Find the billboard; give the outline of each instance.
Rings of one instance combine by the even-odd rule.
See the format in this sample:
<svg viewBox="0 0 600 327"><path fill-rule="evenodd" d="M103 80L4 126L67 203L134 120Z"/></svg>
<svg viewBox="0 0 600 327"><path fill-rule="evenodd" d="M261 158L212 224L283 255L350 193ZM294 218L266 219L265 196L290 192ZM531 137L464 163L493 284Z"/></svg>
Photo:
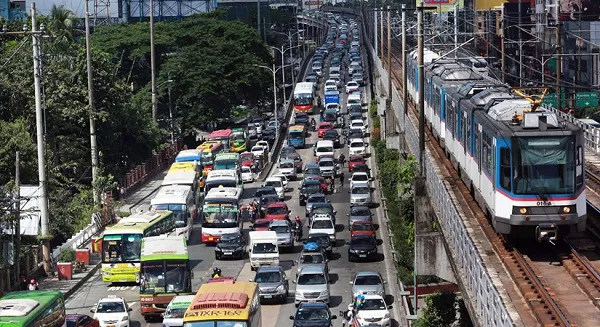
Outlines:
<svg viewBox="0 0 600 327"><path fill-rule="evenodd" d="M475 0L474 2L474 6L475 10L492 10L496 8L494 7L500 6L507 1L505 0Z"/></svg>
<svg viewBox="0 0 600 327"><path fill-rule="evenodd" d="M454 7L457 3L459 8L463 8L464 6L464 0L423 0L423 5L426 6L436 6L438 7L437 11L440 12L446 12L453 11ZM416 1L416 6L418 6L420 2L419 0Z"/></svg>
<svg viewBox="0 0 600 327"><path fill-rule="evenodd" d="M559 9L561 17L561 20L584 21L595 21L600 20L600 1L596 0L560 0L560 5Z"/></svg>

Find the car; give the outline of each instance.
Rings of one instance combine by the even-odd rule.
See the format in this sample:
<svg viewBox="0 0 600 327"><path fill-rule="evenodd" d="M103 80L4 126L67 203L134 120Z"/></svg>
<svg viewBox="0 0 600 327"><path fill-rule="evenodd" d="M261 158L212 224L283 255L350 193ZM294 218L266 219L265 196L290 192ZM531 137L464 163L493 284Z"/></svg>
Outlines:
<svg viewBox="0 0 600 327"><path fill-rule="evenodd" d="M276 132L274 128L268 127L263 131L263 132L261 136L261 141L257 141L260 142L266 142L266 143L269 147L273 145L275 141L276 137Z"/></svg>
<svg viewBox="0 0 600 327"><path fill-rule="evenodd" d="M272 220L266 219L257 219L250 227L251 230L254 231L268 231L270 224Z"/></svg>
<svg viewBox="0 0 600 327"><path fill-rule="evenodd" d="M334 178L339 175L340 171L340 166L336 163L335 159L327 157L322 157L324 158L320 158L319 163L318 163L321 174L321 176L327 178L327 177Z"/></svg>
<svg viewBox="0 0 600 327"><path fill-rule="evenodd" d="M319 303L301 303L296 312L294 316L290 316L290 320L294 320L292 327L324 326L333 326L333 320L337 319L337 315L332 315L329 309L327 304Z"/></svg>
<svg viewBox="0 0 600 327"><path fill-rule="evenodd" d="M359 90L360 86L356 81L351 81L347 83L345 87L346 91L347 94L351 93L355 91Z"/></svg>
<svg viewBox="0 0 600 327"><path fill-rule="evenodd" d="M247 166L243 165L241 166L242 180L244 183L249 182L253 182L254 180L254 173L253 173L251 168Z"/></svg>
<svg viewBox="0 0 600 327"><path fill-rule="evenodd" d="M91 317L87 315L81 314L66 314L65 317L66 327L99 327L100 325L98 320Z"/></svg>
<svg viewBox="0 0 600 327"><path fill-rule="evenodd" d="M305 82L309 82L317 84L318 82L318 77L315 72L315 74L313 75L310 74L305 77Z"/></svg>
<svg viewBox="0 0 600 327"><path fill-rule="evenodd" d="M358 61L352 61L348 67L348 72L351 76L353 74L355 70L360 69L362 69L361 63Z"/></svg>
<svg viewBox="0 0 600 327"><path fill-rule="evenodd" d="M362 205L370 207L372 203L371 188L369 183L359 182L355 182L352 186L348 192L350 193L350 206L357 205Z"/></svg>
<svg viewBox="0 0 600 327"><path fill-rule="evenodd" d="M296 173L300 173L302 170L303 164L303 160L300 154L296 152L289 152L285 154L282 154L280 157L283 159L289 159L294 161L294 164L296 168Z"/></svg>
<svg viewBox="0 0 600 327"><path fill-rule="evenodd" d="M346 135L346 143L348 143L349 144L351 140L358 139L362 139L364 136L363 132L359 129L348 129Z"/></svg>
<svg viewBox="0 0 600 327"><path fill-rule="evenodd" d="M309 224L311 220L313 215L318 214L327 214L331 216L332 218L333 223L336 224L336 216L335 216L337 212L333 207L333 206L328 200L327 202L323 202L317 203L312 204L310 213L308 217L309 219Z"/></svg>
<svg viewBox="0 0 600 327"><path fill-rule="evenodd" d="M254 163L254 154L250 152L244 152L240 154L240 161L242 166L246 166L252 168Z"/></svg>
<svg viewBox="0 0 600 327"><path fill-rule="evenodd" d="M229 233L223 234L217 242L215 249L215 257L217 260L221 260L225 258L232 258L243 259L245 254L247 244L244 235L240 232L235 232L233 233Z"/></svg>
<svg viewBox="0 0 600 327"><path fill-rule="evenodd" d="M269 186L274 187L278 196L281 201L283 201L285 197L285 193L286 189L283 182L282 178L278 177L275 177L271 176L266 179L264 185L263 183L263 187L267 187Z"/></svg>
<svg viewBox="0 0 600 327"><path fill-rule="evenodd" d="M329 305L330 301L330 293L329 278L327 273L323 267L312 265L303 268L297 275L295 282L296 286L294 298L295 306L298 307L301 303L308 302L322 302Z"/></svg>
<svg viewBox="0 0 600 327"><path fill-rule="evenodd" d="M373 221L373 216L371 210L366 206L356 205L358 206L351 206L350 209L350 213L346 215L350 218L348 218L348 226L350 227L353 223L362 221L371 222Z"/></svg>
<svg viewBox="0 0 600 327"><path fill-rule="evenodd" d="M330 86L335 86L337 89L337 84L335 80L327 79L329 80L326 80L324 85L325 87ZM330 68L331 70L331 67Z"/></svg>
<svg viewBox="0 0 600 327"><path fill-rule="evenodd" d="M320 169L319 171L318 165L311 163L307 163L303 171L304 176L319 175L320 173Z"/></svg>
<svg viewBox="0 0 600 327"><path fill-rule="evenodd" d="M328 111L335 112L336 115L340 113L340 105L337 103L329 103L325 105L324 111Z"/></svg>
<svg viewBox="0 0 600 327"><path fill-rule="evenodd" d="M365 295L360 308L359 313L355 317L360 327L361 326L372 326L373 322L377 322L377 326L387 327L391 326L390 313L388 309L392 307L387 305L383 297L379 295Z"/></svg>
<svg viewBox="0 0 600 327"><path fill-rule="evenodd" d="M361 155L350 155L348 161L348 166L349 172L353 172L354 167L359 164L366 164L366 162L363 156Z"/></svg>
<svg viewBox="0 0 600 327"><path fill-rule="evenodd" d="M299 112L295 114L294 123L295 125L299 125L306 126L309 124L309 116L305 113L299 113Z"/></svg>
<svg viewBox="0 0 600 327"><path fill-rule="evenodd" d="M363 120L364 118L361 111L350 111L349 114L349 119L350 121L354 120L358 120L359 119Z"/></svg>
<svg viewBox="0 0 600 327"><path fill-rule="evenodd" d="M318 175L309 175L304 178L304 180L314 180L319 181L319 182L321 186L321 193L326 194L327 194L328 190L328 185L326 181L322 176Z"/></svg>
<svg viewBox="0 0 600 327"><path fill-rule="evenodd" d="M312 243L316 243L319 247L326 255L328 257L330 257L332 253L333 247L332 243L330 241L329 235L326 233L315 233L311 234L309 233L308 237L304 243L307 244Z"/></svg>
<svg viewBox="0 0 600 327"><path fill-rule="evenodd" d="M313 72L315 72L319 78L320 77L322 76L322 68L313 66Z"/></svg>
<svg viewBox="0 0 600 327"><path fill-rule="evenodd" d="M352 172L365 172L369 174L370 177L370 167L366 164L355 164L353 167Z"/></svg>
<svg viewBox="0 0 600 327"><path fill-rule="evenodd" d="M279 197L275 194L268 194L261 196L258 202L258 207L260 212L258 216L263 217L265 212L268 205L272 203L279 202Z"/></svg>
<svg viewBox="0 0 600 327"><path fill-rule="evenodd" d="M123 298L113 295L109 295L108 297L100 299L93 307L90 311L93 315L93 319L98 320L101 327L130 327L130 313L132 310Z"/></svg>
<svg viewBox="0 0 600 327"><path fill-rule="evenodd" d="M351 262L355 261L364 260L373 260L377 259L378 252L377 247L377 241L372 236L368 235L357 235L352 237L347 244L349 245L348 250L348 258Z"/></svg>
<svg viewBox="0 0 600 327"><path fill-rule="evenodd" d="M256 146L261 146L265 148L266 148L266 152L270 152L270 146L267 141L261 140L262 141L258 141L255 145Z"/></svg>
<svg viewBox="0 0 600 327"><path fill-rule="evenodd" d="M250 152L255 156L253 157L259 158L264 157L267 153L268 152L266 147L258 145L256 145L252 147Z"/></svg>
<svg viewBox="0 0 600 327"><path fill-rule="evenodd" d="M353 223L352 223L350 227L350 234L352 238L352 236L361 235L367 235L371 236L375 238L376 236L375 228L372 222L366 221L357 221Z"/></svg>
<svg viewBox="0 0 600 327"><path fill-rule="evenodd" d="M363 73L354 72L352 75L352 80L358 83L360 85L358 86L363 86L365 82Z"/></svg>
<svg viewBox="0 0 600 327"><path fill-rule="evenodd" d="M341 80L341 76L339 77L334 77L330 76L329 78L330 80L335 82L337 88L341 87L342 83Z"/></svg>
<svg viewBox="0 0 600 327"><path fill-rule="evenodd" d="M372 180L371 179L367 173L363 172L354 172L349 179L350 183L350 188L352 189L355 184L358 183L365 183L370 184L368 183Z"/></svg>
<svg viewBox="0 0 600 327"><path fill-rule="evenodd" d="M367 134L367 129L368 125L361 119L355 119L350 122L349 129L352 130L359 130L361 131L363 136Z"/></svg>
<svg viewBox="0 0 600 327"><path fill-rule="evenodd" d="M289 215L290 211L285 203L286 202L275 202L277 203L272 203L267 206L265 213L264 219L271 220L269 221L278 220L288 220L289 222Z"/></svg>
<svg viewBox="0 0 600 327"><path fill-rule="evenodd" d="M278 246L280 249L285 248L293 250L294 246L294 239L290 222L283 220L273 220L269 226L269 231L275 231L277 235L278 242Z"/></svg>
<svg viewBox="0 0 600 327"><path fill-rule="evenodd" d="M272 186L266 186L256 190L254 196L255 199L260 200L262 196L270 194L277 195L278 195L277 190Z"/></svg>
<svg viewBox="0 0 600 327"><path fill-rule="evenodd" d="M339 148L340 146L340 136L337 130L335 129L334 129L326 131L323 135L323 140L329 140L333 142L335 148Z"/></svg>
<svg viewBox="0 0 600 327"><path fill-rule="evenodd" d="M261 267L257 270L254 278L249 280L258 284L261 303L262 302L273 300L277 300L281 303L285 304L289 295L289 281L282 267L278 266L274 266L270 267Z"/></svg>
<svg viewBox="0 0 600 327"><path fill-rule="evenodd" d="M299 259L294 261L296 265L296 274L300 272L303 267L310 265L321 265L325 267L325 271L329 274L329 268L328 264L329 260L325 251L316 243L317 249L310 245L314 243L307 243L304 247L300 254Z"/></svg>
<svg viewBox="0 0 600 327"><path fill-rule="evenodd" d="M279 172L284 175L287 179L293 180L297 180L297 175L296 170L295 163L293 159L285 158L281 158L278 165L279 169Z"/></svg>
<svg viewBox="0 0 600 327"><path fill-rule="evenodd" d="M362 138L358 139L351 139L349 142L349 154L350 156L355 155L366 155L366 145Z"/></svg>
<svg viewBox="0 0 600 327"><path fill-rule="evenodd" d="M317 129L317 136L320 138L322 138L324 133L329 130L334 129L334 125L332 123L328 122L320 122Z"/></svg>
<svg viewBox="0 0 600 327"><path fill-rule="evenodd" d="M321 189L320 181L314 180L304 180L299 188L299 201L301 206L307 205L306 204L307 200L309 196L313 194L318 193L322 190Z"/></svg>
<svg viewBox="0 0 600 327"><path fill-rule="evenodd" d="M281 149L280 153L282 157L287 155L291 153L297 153L297 151L294 147L290 146L285 146Z"/></svg>
<svg viewBox="0 0 600 327"><path fill-rule="evenodd" d="M321 160L325 159L330 160L328 159L332 160L337 163L336 160L336 159L333 153L329 154L323 154L319 155L316 159L316 164L318 165Z"/></svg>
<svg viewBox="0 0 600 327"><path fill-rule="evenodd" d="M334 246L337 240L336 235L335 223L333 223L332 218L329 214L314 214L312 217L309 230L309 234L321 233L325 233L329 235L330 241Z"/></svg>
<svg viewBox="0 0 600 327"><path fill-rule="evenodd" d="M362 271L355 274L350 282L352 286L352 295L354 299L358 294L368 295L378 295L385 298L384 284L386 284L380 273L372 271Z"/></svg>

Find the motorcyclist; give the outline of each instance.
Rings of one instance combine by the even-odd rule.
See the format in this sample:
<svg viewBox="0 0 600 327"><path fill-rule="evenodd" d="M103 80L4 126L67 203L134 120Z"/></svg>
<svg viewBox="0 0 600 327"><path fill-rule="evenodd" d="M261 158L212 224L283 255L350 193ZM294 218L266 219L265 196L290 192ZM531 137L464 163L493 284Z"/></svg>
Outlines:
<svg viewBox="0 0 600 327"><path fill-rule="evenodd" d="M297 240L300 240L302 237L303 231L302 224L301 220L299 216L297 216L295 217L294 228L294 232L296 235Z"/></svg>
<svg viewBox="0 0 600 327"><path fill-rule="evenodd" d="M320 107L322 106L322 100L320 96L318 96L317 99L317 106Z"/></svg>
<svg viewBox="0 0 600 327"><path fill-rule="evenodd" d="M211 277L214 278L218 278L222 277L222 272L220 268L216 267L213 268L213 273Z"/></svg>
<svg viewBox="0 0 600 327"><path fill-rule="evenodd" d="M312 118L311 116L310 124L313 130L316 130L316 121L313 116Z"/></svg>
<svg viewBox="0 0 600 327"><path fill-rule="evenodd" d="M37 282L36 283L35 279L31 279L29 284L28 285L28 290L32 291L35 290L39 290L39 286Z"/></svg>

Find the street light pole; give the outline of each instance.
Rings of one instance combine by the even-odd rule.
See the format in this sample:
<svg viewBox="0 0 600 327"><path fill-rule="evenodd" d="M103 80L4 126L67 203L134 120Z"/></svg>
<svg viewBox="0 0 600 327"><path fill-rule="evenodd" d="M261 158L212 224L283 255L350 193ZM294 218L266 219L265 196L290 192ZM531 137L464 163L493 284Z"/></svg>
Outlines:
<svg viewBox="0 0 600 327"><path fill-rule="evenodd" d="M273 63L272 73L273 77L273 81L274 93L273 91L274 99L274 115L276 123L275 124L275 131L276 139L279 135L279 130L278 132L279 126L279 122L277 114L277 95L276 76L276 70L275 63Z"/></svg>
<svg viewBox="0 0 600 327"><path fill-rule="evenodd" d="M157 115L157 109L158 105L157 100L157 87L156 83L155 62L154 25L154 0L150 0L150 31L151 65L151 81L152 103L152 118L156 123Z"/></svg>
<svg viewBox="0 0 600 327"><path fill-rule="evenodd" d="M171 137L171 144L174 144L174 126L173 119L172 106L171 87L171 83L169 83L168 90L168 96L169 116L170 121Z"/></svg>
<svg viewBox="0 0 600 327"><path fill-rule="evenodd" d="M94 101L93 78L93 72L91 54L91 40L90 36L89 11L89 7L88 0L84 0L85 4L85 21L86 51L87 76L88 92L89 120L89 125L92 171L92 178L93 200L95 205L98 206L101 202L100 193L96 184L97 179L99 162L98 161L98 156L95 123L95 106Z"/></svg>

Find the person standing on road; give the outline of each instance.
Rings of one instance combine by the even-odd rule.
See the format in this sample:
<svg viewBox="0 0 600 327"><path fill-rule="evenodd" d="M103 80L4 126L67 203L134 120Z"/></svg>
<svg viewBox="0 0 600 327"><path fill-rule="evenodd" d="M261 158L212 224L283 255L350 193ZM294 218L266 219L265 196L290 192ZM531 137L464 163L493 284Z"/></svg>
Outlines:
<svg viewBox="0 0 600 327"><path fill-rule="evenodd" d="M340 184L340 188L338 189L343 190L344 180L344 174L345 173L341 172L339 178Z"/></svg>

